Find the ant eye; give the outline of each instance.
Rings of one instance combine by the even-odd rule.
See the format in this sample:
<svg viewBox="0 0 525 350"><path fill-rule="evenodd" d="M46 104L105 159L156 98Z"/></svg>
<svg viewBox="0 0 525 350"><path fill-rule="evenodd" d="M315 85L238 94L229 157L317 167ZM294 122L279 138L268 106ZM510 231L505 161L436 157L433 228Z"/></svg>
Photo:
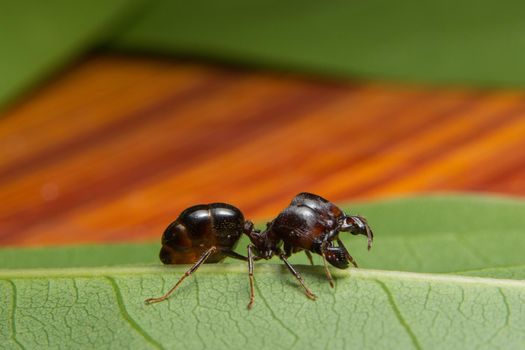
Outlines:
<svg viewBox="0 0 525 350"><path fill-rule="evenodd" d="M349 225L355 226L360 229L364 230L365 229L367 224L363 217L357 216L348 216L350 217L346 217L346 224Z"/></svg>
<svg viewBox="0 0 525 350"><path fill-rule="evenodd" d="M358 224L354 218L354 217L351 216L347 216L344 220L345 224L349 226L358 226Z"/></svg>

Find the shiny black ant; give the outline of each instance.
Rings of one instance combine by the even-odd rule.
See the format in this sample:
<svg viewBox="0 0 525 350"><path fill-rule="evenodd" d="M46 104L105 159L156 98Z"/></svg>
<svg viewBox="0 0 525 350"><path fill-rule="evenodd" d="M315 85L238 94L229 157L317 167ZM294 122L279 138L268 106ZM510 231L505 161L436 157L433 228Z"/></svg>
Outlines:
<svg viewBox="0 0 525 350"><path fill-rule="evenodd" d="M234 206L223 203L215 203L204 205L197 205L184 210L176 220L168 226L162 237L162 246L159 259L165 264L185 264L192 263L193 265L166 294L157 298L150 298L144 301L148 304L165 300L176 290L183 280L197 270L202 263L217 263L228 257L248 261L250 292L249 310L254 304L254 260L269 259L277 255L303 287L308 298L315 300L316 296L306 285L302 277L286 258L297 252L304 251L313 266L312 253L318 254L322 257L326 274L331 286L335 286L327 263L340 269L346 269L350 263L357 267L357 265L339 237L339 232L349 232L355 235L362 234L368 237L368 250L372 246L373 234L366 220L360 216L348 216L331 202L317 195L308 193L299 193L292 201L274 220L268 223L265 231L256 230L252 222L244 219L242 212ZM235 252L234 248L243 233L247 235L252 243L248 244L246 257Z"/></svg>

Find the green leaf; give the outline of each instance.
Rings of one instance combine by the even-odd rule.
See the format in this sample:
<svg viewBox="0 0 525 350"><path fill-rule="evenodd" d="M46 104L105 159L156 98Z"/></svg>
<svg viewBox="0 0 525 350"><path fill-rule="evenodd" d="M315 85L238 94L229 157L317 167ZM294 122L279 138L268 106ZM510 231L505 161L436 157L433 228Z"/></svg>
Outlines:
<svg viewBox="0 0 525 350"><path fill-rule="evenodd" d="M247 2L242 0L224 0L174 1L164 0L147 12L116 39L114 46L118 49L176 54L186 56L197 56L251 65L266 66L362 79L385 79L446 84L455 83L491 86L525 85L525 41L524 2L519 0L492 1L488 0L427 1L413 0L331 1L295 0L275 1L259 0Z"/></svg>
<svg viewBox="0 0 525 350"><path fill-rule="evenodd" d="M188 266L161 266L157 261L158 243L36 249L0 249L0 343L7 348L129 348L298 349L305 348L412 349L465 349L522 348L525 341L525 258L522 253L525 241L525 202L513 199L470 196L428 196L356 204L344 207L351 212L366 215L377 236L372 251L367 253L364 237L347 236L345 240L364 269L332 270L336 281L336 289L329 288L322 266L297 266L306 282L319 297L315 303L306 298L294 279L282 265L259 263L255 265L256 295L254 310L247 311L248 288L247 265L238 263L205 265L182 285L167 302L146 306L143 301L167 291L186 270ZM300 254L293 257L299 265L307 260ZM244 243L237 249L243 253Z"/></svg>
<svg viewBox="0 0 525 350"><path fill-rule="evenodd" d="M37 82L47 78L55 71L87 51L122 25L122 21L134 16L142 0L117 0L73 1L63 0L25 1L0 1L0 41L1 45L0 72L0 107L27 90Z"/></svg>
<svg viewBox="0 0 525 350"><path fill-rule="evenodd" d="M251 311L247 311L248 286L245 266L234 264L206 265L167 302L147 306L142 301L166 289L185 271L183 267L152 267L68 269L46 271L2 272L0 276L0 297L1 343L8 348L134 348L293 349L347 348L368 349L466 349L521 348L525 341L525 282L519 281L359 269L355 270L334 271L337 286L333 291L323 277L321 268L301 267L304 276L319 298L316 302L307 299L283 267L272 265L256 266L256 304Z"/></svg>

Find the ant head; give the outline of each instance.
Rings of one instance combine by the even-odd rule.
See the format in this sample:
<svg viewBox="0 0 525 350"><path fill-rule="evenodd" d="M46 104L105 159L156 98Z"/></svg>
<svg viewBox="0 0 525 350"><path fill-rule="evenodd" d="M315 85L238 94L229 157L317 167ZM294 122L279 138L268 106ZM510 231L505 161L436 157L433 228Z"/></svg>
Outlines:
<svg viewBox="0 0 525 350"><path fill-rule="evenodd" d="M349 232L354 235L359 235L359 234L367 236L368 242L368 249L370 250L372 244L373 238L373 233L369 226L367 220L363 217L358 215L356 216L344 216L340 226L340 230Z"/></svg>

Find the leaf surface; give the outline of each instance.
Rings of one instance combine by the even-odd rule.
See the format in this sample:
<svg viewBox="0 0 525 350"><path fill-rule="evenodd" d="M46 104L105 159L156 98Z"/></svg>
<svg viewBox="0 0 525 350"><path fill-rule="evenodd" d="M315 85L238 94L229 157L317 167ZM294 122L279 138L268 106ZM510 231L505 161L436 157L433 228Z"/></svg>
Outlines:
<svg viewBox="0 0 525 350"><path fill-rule="evenodd" d="M471 196L428 196L346 205L347 212L365 214L377 234L372 252L366 252L366 239L349 235L345 240L364 269L332 270L336 280L336 289L330 289L321 266L297 265L306 282L318 296L316 303L307 299L295 280L282 265L259 263L255 265L256 299L253 311L245 310L248 299L247 266L242 263L204 265L167 302L146 306L142 301L168 290L186 270L188 266L161 266L157 261L158 243L39 249L0 249L0 344L9 349L28 348L126 348L301 349L305 348L414 349L520 349L525 343L525 260L522 253L525 241L525 203L515 199ZM296 255L295 264L307 262L304 256ZM243 243L237 248L242 253Z"/></svg>
<svg viewBox="0 0 525 350"><path fill-rule="evenodd" d="M2 272L0 283L2 331L0 335L3 344L9 344L9 348L42 348L167 348L260 349L342 348L467 349L520 348L525 341L525 282L520 281L410 273L360 269L335 272L337 287L331 291L320 268L302 267L301 271L320 299L315 302L308 300L281 266L263 265L256 268L256 303L253 310L247 311L248 290L245 266L234 264L206 266L167 302L147 306L142 302L145 298L158 294L160 286L165 289L185 270L181 267L156 267L65 269L48 271L26 270L17 274Z"/></svg>

